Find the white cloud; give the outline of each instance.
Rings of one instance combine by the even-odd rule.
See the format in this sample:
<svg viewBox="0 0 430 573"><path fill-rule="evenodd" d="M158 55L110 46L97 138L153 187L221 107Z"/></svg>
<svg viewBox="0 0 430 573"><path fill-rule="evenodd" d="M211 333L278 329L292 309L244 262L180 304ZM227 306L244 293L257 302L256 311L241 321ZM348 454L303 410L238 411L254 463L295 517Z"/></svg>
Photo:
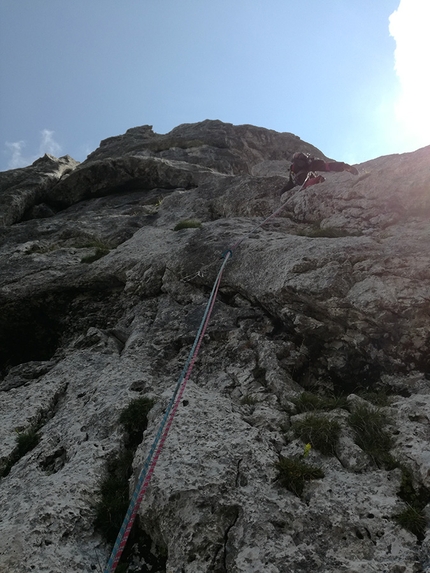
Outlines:
<svg viewBox="0 0 430 573"><path fill-rule="evenodd" d="M54 138L54 131L46 129L41 131L41 139L39 147L39 154L24 155L23 150L26 146L26 142L21 140L16 142L6 142L6 147L10 156L8 163L8 169L13 169L27 166L33 163L37 158L42 156L46 153L57 157L61 155L62 149L59 143Z"/></svg>
<svg viewBox="0 0 430 573"><path fill-rule="evenodd" d="M62 150L61 146L55 141L53 137L54 133L53 131L46 129L41 131L42 138L39 150L40 157L46 153L53 155L57 157L61 154Z"/></svg>
<svg viewBox="0 0 430 573"><path fill-rule="evenodd" d="M11 156L8 163L8 168L13 169L21 167L28 165L28 161L23 157L22 150L25 145L25 141L19 141L12 143L6 142L6 146L8 149Z"/></svg>
<svg viewBox="0 0 430 573"><path fill-rule="evenodd" d="M429 112L430 90L430 83L428 79L428 64L430 56L430 35L428 31L428 24L430 20L430 0L400 0L399 7L389 18L389 30L396 43L395 56L395 69L401 85L401 92L396 105L396 116L411 143L418 147L430 144L430 116Z"/></svg>

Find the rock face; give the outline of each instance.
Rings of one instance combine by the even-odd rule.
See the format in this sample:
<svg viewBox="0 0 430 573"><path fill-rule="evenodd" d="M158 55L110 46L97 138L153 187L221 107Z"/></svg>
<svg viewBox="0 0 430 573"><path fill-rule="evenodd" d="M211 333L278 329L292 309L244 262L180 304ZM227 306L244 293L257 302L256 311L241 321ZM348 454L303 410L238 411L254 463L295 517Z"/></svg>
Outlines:
<svg viewBox="0 0 430 573"><path fill-rule="evenodd" d="M110 462L123 451L129 437L118 419L127 406L141 396L154 400L146 430L133 452L132 490L194 339L225 250L240 242L225 270L213 316L187 388L139 512L138 530L121 570L180 573L382 573L430 572L430 366L430 146L412 153L383 157L358 165L359 175L327 174L325 182L304 190L284 191L291 154L299 150L325 157L322 152L291 134L213 121L178 126L167 135L155 134L149 126L130 129L124 135L108 139L82 163L45 156L29 167L0 174L1 237L0 256L0 433L0 569L1 573L103 571L112 547L95 525L95 509ZM295 465L296 478L304 464L319 470L318 476L290 489L279 468L286 459ZM328 452L317 442L323 430L299 430L317 418L339 428ZM356 429L361 415L365 431L380 421L369 448ZM36 434L32 447L18 447L18 440ZM186 219L200 222L177 231L174 226ZM282 204L284 208L263 226L255 228Z"/></svg>

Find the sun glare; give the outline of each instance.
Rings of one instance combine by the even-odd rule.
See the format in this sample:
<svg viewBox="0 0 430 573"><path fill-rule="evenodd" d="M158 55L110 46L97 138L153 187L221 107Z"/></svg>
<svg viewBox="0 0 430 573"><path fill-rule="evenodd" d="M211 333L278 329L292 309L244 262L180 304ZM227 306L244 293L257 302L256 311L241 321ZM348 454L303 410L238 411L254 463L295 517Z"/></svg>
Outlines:
<svg viewBox="0 0 430 573"><path fill-rule="evenodd" d="M430 84L427 73L430 54L430 36L428 32L428 23L430 19L430 0L400 0L399 8L389 17L389 30L396 43L395 56L395 70L400 81L401 91L399 98L396 104L396 116L409 140L409 144L419 147L430 144L430 115L428 110L430 98Z"/></svg>

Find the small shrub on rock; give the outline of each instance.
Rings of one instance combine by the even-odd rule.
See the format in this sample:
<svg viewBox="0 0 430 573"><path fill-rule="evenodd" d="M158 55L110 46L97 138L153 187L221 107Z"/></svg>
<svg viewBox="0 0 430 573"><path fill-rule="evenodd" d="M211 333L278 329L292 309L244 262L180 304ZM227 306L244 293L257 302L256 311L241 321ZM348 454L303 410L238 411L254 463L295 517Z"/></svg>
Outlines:
<svg viewBox="0 0 430 573"><path fill-rule="evenodd" d="M324 477L324 473L320 468L308 464L299 459L280 456L278 461L275 465L278 471L277 479L280 485L284 487L299 497L302 495L305 484L312 479L320 479Z"/></svg>
<svg viewBox="0 0 430 573"><path fill-rule="evenodd" d="M310 443L312 447L319 451L325 455L334 455L336 445L340 435L341 428L339 423L335 420L330 419L326 417L313 414L309 414L304 419L299 421L294 424L293 429L295 436L301 439L306 443Z"/></svg>
<svg viewBox="0 0 430 573"><path fill-rule="evenodd" d="M200 228L202 227L202 223L198 220L194 219L189 219L187 220L183 220L176 224L175 228L174 226L174 231L177 231L188 228Z"/></svg>
<svg viewBox="0 0 430 573"><path fill-rule="evenodd" d="M293 402L296 407L297 413L317 411L328 411L340 408L347 408L347 401L345 397L329 397L319 396L310 392L303 392L299 397L294 399Z"/></svg>
<svg viewBox="0 0 430 573"><path fill-rule="evenodd" d="M372 460L378 467L384 467L387 469L392 469L398 465L389 452L393 444L392 438L385 427L388 423L387 415L380 409L376 409L366 405L360 405L354 409L349 418L349 423L355 434L355 442Z"/></svg>
<svg viewBox="0 0 430 573"><path fill-rule="evenodd" d="M394 517L398 524L412 533L417 536L418 540L422 541L425 537L425 532L427 521L423 510L412 506L408 505L406 509L399 514Z"/></svg>
<svg viewBox="0 0 430 573"><path fill-rule="evenodd" d="M36 447L40 440L40 436L37 432L33 430L29 430L29 431L18 434L17 439L17 455L21 458L27 453L32 450Z"/></svg>

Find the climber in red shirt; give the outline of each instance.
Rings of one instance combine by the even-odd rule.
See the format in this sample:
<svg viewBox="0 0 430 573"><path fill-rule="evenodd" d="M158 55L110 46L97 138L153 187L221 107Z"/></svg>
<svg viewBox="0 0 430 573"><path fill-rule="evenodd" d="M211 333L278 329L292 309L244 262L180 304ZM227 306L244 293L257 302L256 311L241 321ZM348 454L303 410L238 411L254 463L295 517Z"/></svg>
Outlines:
<svg viewBox="0 0 430 573"><path fill-rule="evenodd" d="M325 180L322 175L315 175L314 171L335 172L347 171L355 175L359 175L357 169L343 162L330 161L326 162L321 159L315 158L306 153L298 152L293 155L291 167L289 169L289 181L287 185L282 191L283 192L291 189L297 185L301 185L303 189Z"/></svg>

